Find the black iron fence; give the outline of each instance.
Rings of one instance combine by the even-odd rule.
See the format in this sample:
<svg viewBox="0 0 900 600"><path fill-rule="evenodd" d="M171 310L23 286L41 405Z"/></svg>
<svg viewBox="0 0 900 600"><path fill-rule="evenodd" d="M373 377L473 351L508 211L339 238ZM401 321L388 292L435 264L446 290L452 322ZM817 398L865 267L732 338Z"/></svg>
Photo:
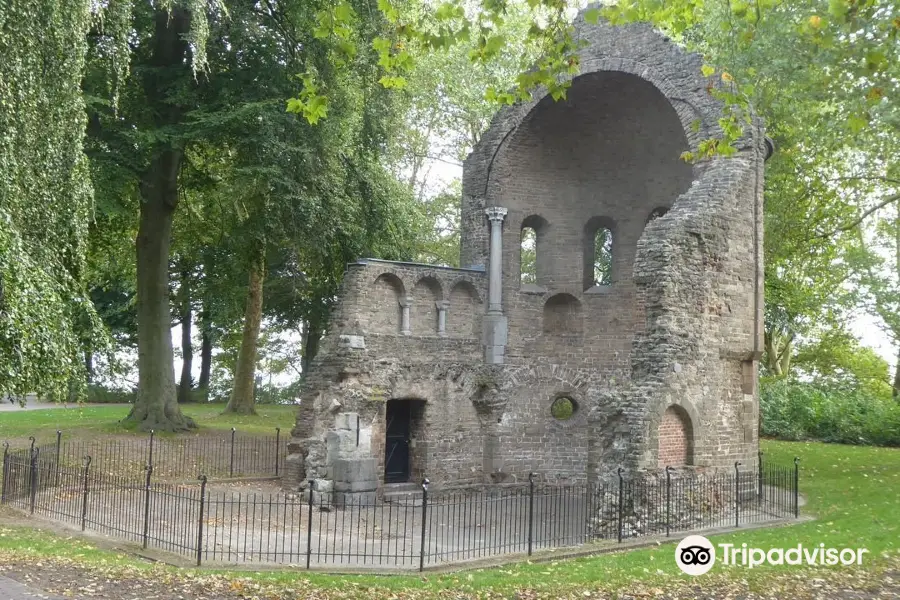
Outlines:
<svg viewBox="0 0 900 600"><path fill-rule="evenodd" d="M798 464L788 467L761 462L755 469L705 474L667 470L663 473L626 475L622 472L603 485L546 486L532 479L523 485L462 490L429 490L426 482L418 492L385 499L371 494L338 494L316 490L314 483L302 494L238 492L207 480L205 475L193 484L154 482L154 470L148 467L142 477L110 475L96 469L89 456L76 468L43 458L39 448L29 454L6 452L3 459L2 503L36 514L153 548L190 556L198 565L207 561L220 564L257 562L304 566L395 567L418 569L507 554L531 554L537 550L568 547L606 540L611 543L647 536L667 536L688 531L731 527L799 517Z"/></svg>
<svg viewBox="0 0 900 600"><path fill-rule="evenodd" d="M156 435L152 430L146 437L130 436L126 438L66 439L62 431L57 431L55 443L36 444L34 436L29 447L8 451L13 455L29 457L36 452L44 465L54 462L60 467L79 467L85 456L92 456L92 469L105 474L122 476L140 474L150 466L156 479L195 479L198 473L205 473L211 478L268 477L281 475L286 457L286 444L282 443L280 427L275 429L275 435L245 434L234 429L221 435L186 436L170 438Z"/></svg>

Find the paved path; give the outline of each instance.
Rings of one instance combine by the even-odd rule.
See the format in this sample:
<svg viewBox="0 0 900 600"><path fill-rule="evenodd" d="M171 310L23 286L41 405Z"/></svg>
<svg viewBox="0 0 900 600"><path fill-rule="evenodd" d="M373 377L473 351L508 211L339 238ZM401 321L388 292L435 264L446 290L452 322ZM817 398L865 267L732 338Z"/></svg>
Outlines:
<svg viewBox="0 0 900 600"><path fill-rule="evenodd" d="M9 412L14 412L26 410L68 409L90 407L130 407L132 404L122 403L84 403L80 404L76 403L39 402L34 399L29 398L26 402L26 406L20 406L18 402L12 402L7 398L0 397L0 413Z"/></svg>
<svg viewBox="0 0 900 600"><path fill-rule="evenodd" d="M13 580L0 575L0 600L34 600L38 599L47 600L63 600L62 597L47 594L37 589L27 587L24 585Z"/></svg>

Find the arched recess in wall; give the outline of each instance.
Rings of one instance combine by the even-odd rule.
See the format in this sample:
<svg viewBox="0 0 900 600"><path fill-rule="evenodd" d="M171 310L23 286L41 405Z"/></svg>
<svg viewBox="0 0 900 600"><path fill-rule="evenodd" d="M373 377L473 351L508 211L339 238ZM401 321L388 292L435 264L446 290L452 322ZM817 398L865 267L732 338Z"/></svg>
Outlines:
<svg viewBox="0 0 900 600"><path fill-rule="evenodd" d="M440 283L433 277L427 276L419 279L414 286L411 297L412 302L410 310L410 328L412 335L425 336L437 335L438 329L438 313L436 302L442 301L443 297Z"/></svg>
<svg viewBox="0 0 900 600"><path fill-rule="evenodd" d="M382 333L399 334L401 329L402 309L400 303L405 296L405 288L402 281L392 273L383 273L376 278L373 284L373 290L371 306L371 312L367 329L375 333Z"/></svg>
<svg viewBox="0 0 900 600"><path fill-rule="evenodd" d="M520 233L519 262L520 284L522 288L545 286L548 272L548 256L546 252L546 243L549 224L544 218L538 215L531 215L523 220Z"/></svg>
<svg viewBox="0 0 900 600"><path fill-rule="evenodd" d="M549 298L544 305L543 314L543 332L547 335L577 335L583 332L583 312L581 302L572 295L565 293L560 293Z"/></svg>
<svg viewBox="0 0 900 600"><path fill-rule="evenodd" d="M469 281L459 281L453 287L450 292L446 326L447 336L456 338L480 338L481 330L482 302L475 287Z"/></svg>
<svg viewBox="0 0 900 600"><path fill-rule="evenodd" d="M675 467L693 464L694 438L693 426L690 417L685 409L677 405L672 405L667 408L662 417L658 431L658 464L660 468L671 466Z"/></svg>
<svg viewBox="0 0 900 600"><path fill-rule="evenodd" d="M583 240L584 290L606 287L612 285L614 279L615 237L616 228L613 220L609 217L601 216L590 218L585 226Z"/></svg>

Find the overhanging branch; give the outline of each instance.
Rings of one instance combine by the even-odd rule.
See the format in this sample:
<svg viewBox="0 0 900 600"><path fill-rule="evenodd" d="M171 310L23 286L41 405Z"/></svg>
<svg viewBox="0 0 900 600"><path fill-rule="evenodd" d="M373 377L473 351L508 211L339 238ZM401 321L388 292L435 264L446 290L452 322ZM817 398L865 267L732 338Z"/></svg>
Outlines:
<svg viewBox="0 0 900 600"><path fill-rule="evenodd" d="M836 228L829 232L815 235L812 239L820 238L824 239L832 236L837 233L842 232L849 231L857 227L867 218L879 210L895 202L900 201L900 194L895 194L888 197L872 207L861 213L858 217L847 223Z"/></svg>

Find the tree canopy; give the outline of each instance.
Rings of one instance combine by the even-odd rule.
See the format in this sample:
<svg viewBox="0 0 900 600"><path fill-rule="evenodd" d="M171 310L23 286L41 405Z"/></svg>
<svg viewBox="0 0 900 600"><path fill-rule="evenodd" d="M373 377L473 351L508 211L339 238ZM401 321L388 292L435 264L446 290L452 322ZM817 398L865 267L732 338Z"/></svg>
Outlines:
<svg viewBox="0 0 900 600"><path fill-rule="evenodd" d="M56 398L68 396L70 383L83 380L81 349L83 343L102 344L99 322L86 287L86 253L92 202L92 190L87 159L83 152L85 105L80 86L92 16L87 3L80 0L35 3L9 0L0 11L0 161L0 364L0 393L21 396L34 391Z"/></svg>

